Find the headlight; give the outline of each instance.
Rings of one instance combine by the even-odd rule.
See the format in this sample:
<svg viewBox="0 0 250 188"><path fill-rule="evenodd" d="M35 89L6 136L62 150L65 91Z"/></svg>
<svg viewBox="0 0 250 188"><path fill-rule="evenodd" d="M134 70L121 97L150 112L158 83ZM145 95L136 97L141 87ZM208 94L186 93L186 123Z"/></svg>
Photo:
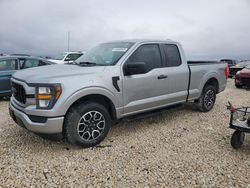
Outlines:
<svg viewBox="0 0 250 188"><path fill-rule="evenodd" d="M240 71L237 71L236 75L239 75L240 73Z"/></svg>
<svg viewBox="0 0 250 188"><path fill-rule="evenodd" d="M60 84L54 84L52 85L47 85L37 86L36 89L36 104L38 109L51 109L54 105L60 96L62 91Z"/></svg>

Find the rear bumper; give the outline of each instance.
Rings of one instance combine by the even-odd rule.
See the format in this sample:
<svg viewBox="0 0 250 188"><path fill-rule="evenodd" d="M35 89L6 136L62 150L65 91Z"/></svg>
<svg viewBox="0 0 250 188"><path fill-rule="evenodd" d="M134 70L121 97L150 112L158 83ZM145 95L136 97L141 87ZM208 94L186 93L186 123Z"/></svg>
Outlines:
<svg viewBox="0 0 250 188"><path fill-rule="evenodd" d="M64 117L50 117L44 122L32 122L28 115L17 109L10 103L9 107L9 111L10 115L15 122L19 125L33 132L40 133L49 134L62 133L63 129L63 125Z"/></svg>

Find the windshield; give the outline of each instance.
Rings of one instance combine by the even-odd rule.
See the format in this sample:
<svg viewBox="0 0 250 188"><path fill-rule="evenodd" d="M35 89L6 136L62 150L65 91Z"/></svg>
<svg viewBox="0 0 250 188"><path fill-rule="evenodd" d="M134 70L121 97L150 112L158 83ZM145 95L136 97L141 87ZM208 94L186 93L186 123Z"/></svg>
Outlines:
<svg viewBox="0 0 250 188"><path fill-rule="evenodd" d="M79 58L75 61L75 62L79 64L84 63L89 63L97 65L113 65L117 63L118 61L127 51L134 43L128 42L115 42L113 43L104 43L99 45L95 47Z"/></svg>
<svg viewBox="0 0 250 188"><path fill-rule="evenodd" d="M245 67L250 65L250 62L248 61L244 61L239 63L235 66L240 67Z"/></svg>
<svg viewBox="0 0 250 188"><path fill-rule="evenodd" d="M59 60L63 60L63 58L64 58L66 54L64 53L58 55L54 58L52 59Z"/></svg>

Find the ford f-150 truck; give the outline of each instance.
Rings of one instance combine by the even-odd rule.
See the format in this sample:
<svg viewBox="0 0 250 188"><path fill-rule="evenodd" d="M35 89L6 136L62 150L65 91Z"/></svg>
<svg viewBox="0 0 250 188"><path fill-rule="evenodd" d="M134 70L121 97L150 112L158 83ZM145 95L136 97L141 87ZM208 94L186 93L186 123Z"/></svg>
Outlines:
<svg viewBox="0 0 250 188"><path fill-rule="evenodd" d="M70 143L76 144L86 147L94 146L99 143L106 137L113 122L126 117L137 114L163 108L175 104L187 102L193 102L201 112L208 112L213 108L217 94L225 89L228 76L228 67L226 63L214 62L187 62L182 48L179 43L169 40L126 40L103 43L97 46L71 64L65 65L55 65L20 71L14 74L12 78L12 89L13 93L10 102L10 114L16 123L35 133L50 134L62 133Z"/></svg>

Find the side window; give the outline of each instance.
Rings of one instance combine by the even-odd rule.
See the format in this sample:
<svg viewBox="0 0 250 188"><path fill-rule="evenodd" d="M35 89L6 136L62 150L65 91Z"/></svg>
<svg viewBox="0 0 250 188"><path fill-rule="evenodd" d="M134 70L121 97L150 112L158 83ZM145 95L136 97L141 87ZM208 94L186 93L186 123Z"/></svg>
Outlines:
<svg viewBox="0 0 250 188"><path fill-rule="evenodd" d="M16 70L16 65L17 65L15 60L13 59L7 59L5 60L0 60L0 71L15 70Z"/></svg>
<svg viewBox="0 0 250 188"><path fill-rule="evenodd" d="M179 51L177 46L172 44L165 44L164 46L163 44L164 53L165 51L166 61L167 67L173 67L181 65L181 59Z"/></svg>
<svg viewBox="0 0 250 188"><path fill-rule="evenodd" d="M39 60L35 59L25 59L27 60L23 63L22 68L23 69L34 67L37 67L39 64Z"/></svg>
<svg viewBox="0 0 250 188"><path fill-rule="evenodd" d="M144 62L146 65L146 72L148 72L153 69L156 68L162 67L161 61L161 57L160 53L159 46L158 44L148 44L140 46L129 58L128 61L131 62Z"/></svg>
<svg viewBox="0 0 250 188"><path fill-rule="evenodd" d="M79 58L82 54L71 54L67 55L67 57L65 59L65 61L73 61Z"/></svg>
<svg viewBox="0 0 250 188"><path fill-rule="evenodd" d="M37 66L42 66L47 65L47 63L41 60L39 60L39 65Z"/></svg>

